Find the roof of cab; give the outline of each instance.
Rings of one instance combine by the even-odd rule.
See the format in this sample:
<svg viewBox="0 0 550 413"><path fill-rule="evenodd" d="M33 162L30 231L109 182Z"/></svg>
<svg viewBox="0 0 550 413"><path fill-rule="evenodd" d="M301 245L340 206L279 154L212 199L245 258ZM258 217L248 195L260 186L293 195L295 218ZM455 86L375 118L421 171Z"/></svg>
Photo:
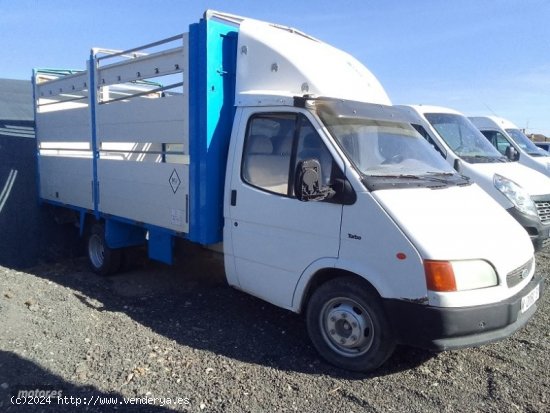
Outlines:
<svg viewBox="0 0 550 413"><path fill-rule="evenodd" d="M452 114L463 115L462 113L450 108L440 106L428 105L423 105L398 105L397 106L405 109L408 108L412 109L420 114L433 113L447 113Z"/></svg>
<svg viewBox="0 0 550 413"><path fill-rule="evenodd" d="M520 129L511 122L503 118L495 116L478 116L474 117L468 117L476 127L486 129L490 129L496 127L504 130L509 129Z"/></svg>

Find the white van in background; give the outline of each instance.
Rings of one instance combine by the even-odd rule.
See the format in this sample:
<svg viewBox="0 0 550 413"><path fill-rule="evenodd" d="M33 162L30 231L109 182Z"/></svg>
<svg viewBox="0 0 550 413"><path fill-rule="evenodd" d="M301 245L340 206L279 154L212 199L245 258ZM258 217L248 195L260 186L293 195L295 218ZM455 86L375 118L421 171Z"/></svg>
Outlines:
<svg viewBox="0 0 550 413"><path fill-rule="evenodd" d="M510 159L535 170L550 177L550 153L538 147L516 126L511 122L505 119L494 116L487 116L485 117L468 117L472 122L499 152L505 155Z"/></svg>
<svg viewBox="0 0 550 413"><path fill-rule="evenodd" d="M434 106L413 105L409 106L400 106L420 116L424 124L415 127L456 170L471 179L479 185L504 207L527 231L537 250L541 249L550 236L550 179L538 172L510 160L496 149L491 144L465 116L455 110Z"/></svg>

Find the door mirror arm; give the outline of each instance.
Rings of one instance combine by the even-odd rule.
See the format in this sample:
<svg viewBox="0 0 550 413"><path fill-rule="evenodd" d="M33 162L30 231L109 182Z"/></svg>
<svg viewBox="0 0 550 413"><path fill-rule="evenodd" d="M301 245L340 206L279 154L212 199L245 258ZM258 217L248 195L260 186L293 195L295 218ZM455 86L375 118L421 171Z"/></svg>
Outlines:
<svg viewBox="0 0 550 413"><path fill-rule="evenodd" d="M336 203L344 205L351 205L355 203L357 199L356 194L351 184L347 179L343 178L338 178L334 180L332 187L333 191L334 189L335 195L328 202Z"/></svg>

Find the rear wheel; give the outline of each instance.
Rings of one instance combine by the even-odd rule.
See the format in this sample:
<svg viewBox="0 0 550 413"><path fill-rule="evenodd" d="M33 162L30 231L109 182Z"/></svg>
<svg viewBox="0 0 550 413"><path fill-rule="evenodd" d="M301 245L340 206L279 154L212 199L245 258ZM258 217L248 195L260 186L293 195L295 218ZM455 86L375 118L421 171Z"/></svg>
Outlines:
<svg viewBox="0 0 550 413"><path fill-rule="evenodd" d="M92 269L97 274L105 276L115 273L119 270L121 263L121 250L109 248L105 240L105 228L103 223L93 223L88 239L87 245L89 262Z"/></svg>
<svg viewBox="0 0 550 413"><path fill-rule="evenodd" d="M366 372L371 371L381 366L390 356L394 350L396 341L386 316L379 296L363 283L352 277L341 277L327 282L319 287L312 295L307 308L307 321L308 331L313 344L323 358L335 366L350 370Z"/></svg>

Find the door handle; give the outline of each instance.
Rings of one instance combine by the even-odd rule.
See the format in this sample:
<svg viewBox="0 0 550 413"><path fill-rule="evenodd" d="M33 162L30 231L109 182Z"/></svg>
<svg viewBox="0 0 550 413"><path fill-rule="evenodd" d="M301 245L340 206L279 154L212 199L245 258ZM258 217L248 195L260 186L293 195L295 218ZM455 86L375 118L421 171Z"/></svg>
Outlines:
<svg viewBox="0 0 550 413"><path fill-rule="evenodd" d="M232 190L231 192L231 196L230 205L232 206L236 206L237 196L237 192L236 190Z"/></svg>

